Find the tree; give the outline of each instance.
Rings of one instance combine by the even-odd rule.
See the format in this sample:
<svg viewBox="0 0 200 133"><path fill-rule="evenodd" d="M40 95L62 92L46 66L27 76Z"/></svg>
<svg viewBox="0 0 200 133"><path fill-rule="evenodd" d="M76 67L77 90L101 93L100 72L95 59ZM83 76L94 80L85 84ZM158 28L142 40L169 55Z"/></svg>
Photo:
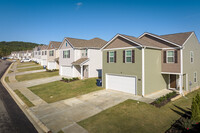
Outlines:
<svg viewBox="0 0 200 133"><path fill-rule="evenodd" d="M200 96L198 93L193 99L191 108L192 116L192 120L195 122L200 122Z"/></svg>

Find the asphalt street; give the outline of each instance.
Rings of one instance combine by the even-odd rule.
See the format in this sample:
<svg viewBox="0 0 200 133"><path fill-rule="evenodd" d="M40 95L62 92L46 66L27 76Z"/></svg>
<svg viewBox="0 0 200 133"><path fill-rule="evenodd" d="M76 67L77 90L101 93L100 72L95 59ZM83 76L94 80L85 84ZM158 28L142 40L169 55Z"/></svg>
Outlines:
<svg viewBox="0 0 200 133"><path fill-rule="evenodd" d="M1 82L0 83L0 133L37 133L37 131L29 120L15 102L4 87L3 86ZM1 78L11 63L0 59L0 78Z"/></svg>

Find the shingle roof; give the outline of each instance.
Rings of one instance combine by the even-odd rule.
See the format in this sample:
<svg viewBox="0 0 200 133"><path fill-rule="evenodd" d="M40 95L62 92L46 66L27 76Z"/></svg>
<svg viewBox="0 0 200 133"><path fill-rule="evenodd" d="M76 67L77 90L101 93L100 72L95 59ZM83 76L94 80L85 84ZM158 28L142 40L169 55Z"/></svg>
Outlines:
<svg viewBox="0 0 200 133"><path fill-rule="evenodd" d="M79 65L88 60L88 58L81 58L76 61L72 62L73 65Z"/></svg>
<svg viewBox="0 0 200 133"><path fill-rule="evenodd" d="M50 41L48 48L49 49L58 49L60 46L62 42L52 41ZM52 48L51 46L52 44Z"/></svg>
<svg viewBox="0 0 200 133"><path fill-rule="evenodd" d="M48 48L48 46L47 45L43 45L41 49L42 50L44 50Z"/></svg>
<svg viewBox="0 0 200 133"><path fill-rule="evenodd" d="M160 35L160 37L167 40L177 44L181 46L182 46L187 39L193 32L186 32L184 33L179 33L164 35Z"/></svg>
<svg viewBox="0 0 200 133"><path fill-rule="evenodd" d="M94 38L89 40L81 39L72 38L66 37L66 39L74 46L72 47L79 48L100 48L104 46L107 42L106 41L99 38Z"/></svg>

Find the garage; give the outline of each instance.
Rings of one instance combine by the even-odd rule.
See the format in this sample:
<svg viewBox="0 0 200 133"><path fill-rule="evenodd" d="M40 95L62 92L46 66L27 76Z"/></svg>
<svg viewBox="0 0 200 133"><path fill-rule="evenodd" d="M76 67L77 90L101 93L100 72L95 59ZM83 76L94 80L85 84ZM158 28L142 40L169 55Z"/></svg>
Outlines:
<svg viewBox="0 0 200 133"><path fill-rule="evenodd" d="M41 62L42 67L43 66L47 66L47 60L46 59L42 59Z"/></svg>
<svg viewBox="0 0 200 133"><path fill-rule="evenodd" d="M48 62L48 67L47 68L51 70L54 69L56 69L56 62Z"/></svg>
<svg viewBox="0 0 200 133"><path fill-rule="evenodd" d="M119 75L107 74L106 75L106 89L116 90L118 91L134 94L136 94L136 77L132 76Z"/></svg>
<svg viewBox="0 0 200 133"><path fill-rule="evenodd" d="M71 78L72 74L72 68L69 66L61 66L60 72L61 70L60 74L63 76L70 76Z"/></svg>

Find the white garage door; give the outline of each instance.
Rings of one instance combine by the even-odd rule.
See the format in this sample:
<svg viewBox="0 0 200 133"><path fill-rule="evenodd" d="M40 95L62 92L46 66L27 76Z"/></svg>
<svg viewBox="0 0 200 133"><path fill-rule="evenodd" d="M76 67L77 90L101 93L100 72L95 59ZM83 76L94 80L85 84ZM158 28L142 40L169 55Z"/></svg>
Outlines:
<svg viewBox="0 0 200 133"><path fill-rule="evenodd" d="M72 68L68 66L61 66L61 75L64 76L70 76L71 78L72 74Z"/></svg>
<svg viewBox="0 0 200 133"><path fill-rule="evenodd" d="M46 59L42 59L41 64L43 66L47 66L47 60Z"/></svg>
<svg viewBox="0 0 200 133"><path fill-rule="evenodd" d="M136 78L131 76L116 75L106 74L106 89L110 89L124 92L134 94L136 94Z"/></svg>
<svg viewBox="0 0 200 133"><path fill-rule="evenodd" d="M56 69L56 62L48 62L48 69L53 70L51 69Z"/></svg>

